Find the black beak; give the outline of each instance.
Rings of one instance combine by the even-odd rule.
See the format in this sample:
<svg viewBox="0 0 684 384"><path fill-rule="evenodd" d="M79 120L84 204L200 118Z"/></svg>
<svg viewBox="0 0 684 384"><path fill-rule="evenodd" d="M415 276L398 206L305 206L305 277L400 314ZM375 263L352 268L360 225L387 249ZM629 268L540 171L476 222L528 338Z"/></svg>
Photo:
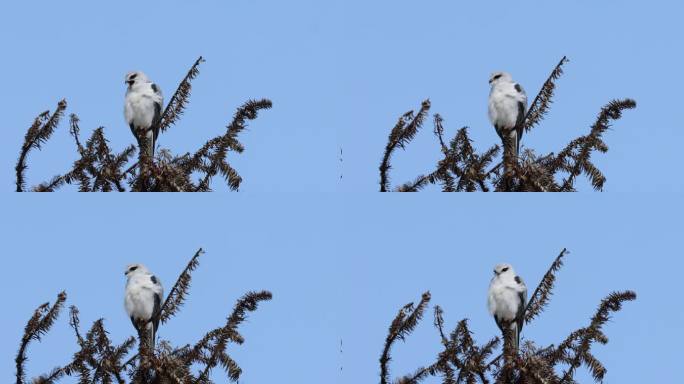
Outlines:
<svg viewBox="0 0 684 384"><path fill-rule="evenodd" d="M124 83L126 83L130 86L135 82L132 80L128 80Z"/></svg>

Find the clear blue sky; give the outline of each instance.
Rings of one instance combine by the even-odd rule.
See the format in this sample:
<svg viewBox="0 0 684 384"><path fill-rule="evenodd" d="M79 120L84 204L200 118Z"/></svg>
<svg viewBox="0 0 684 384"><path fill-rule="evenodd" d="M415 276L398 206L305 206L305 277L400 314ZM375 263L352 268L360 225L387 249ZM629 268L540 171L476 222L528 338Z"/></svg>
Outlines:
<svg viewBox="0 0 684 384"><path fill-rule="evenodd" d="M442 0L425 2L340 0L246 1L208 1L192 6L180 1L118 2L106 5L77 0L64 3L29 1L4 3L0 16L3 50L4 91L0 95L5 121L0 137L5 147L0 158L0 186L13 191L14 166L26 128L40 111L54 108L59 98L68 98L70 111L79 114L84 135L102 124L113 147L120 150L133 141L123 119L124 73L133 69L143 70L162 87L168 99L193 61L201 54L206 58L184 118L158 141L178 153L196 149L208 138L220 133L238 106L247 99L267 97L274 101L273 109L262 114L241 137L247 149L243 155L230 154L230 161L244 178L243 191L377 191L378 167L389 131L403 112L418 108L423 99L430 97L434 111L443 115L448 136L466 124L477 148L483 151L498 139L486 118L487 78L493 70L508 70L527 90L531 100L563 54L571 60L558 84L555 102L543 125L524 138L523 144L544 153L561 149L569 140L586 133L602 106L611 99L629 97L638 101L638 109L628 112L605 137L611 152L596 155L594 160L607 177L606 191L682 191L682 179L669 177L671 165L684 137L677 86L683 54L679 48L684 29L678 19L684 9L680 1L579 1L561 4L538 0L520 5L505 1L467 3ZM440 155L429 122L406 151L394 154L393 186L432 169ZM31 186L71 166L76 154L64 123L42 152L31 154L27 179ZM343 164L339 160L339 147L343 148ZM583 179L577 187L590 189ZM217 179L217 190L226 190Z"/></svg>
<svg viewBox="0 0 684 384"><path fill-rule="evenodd" d="M303 382L377 383L380 356L387 329L398 309L430 289L433 303L443 306L448 329L467 316L476 339L482 342L497 334L497 329L486 308L486 292L494 263L510 261L532 289L563 246L571 250L547 311L523 331L523 336L544 344L557 342L571 331L586 325L602 298L613 290L636 290L639 299L626 305L604 329L611 342L593 350L609 370L605 383L672 382L678 362L678 339L684 317L682 305L672 305L676 282L684 265L679 244L683 210L678 198L665 196L579 195L568 197L505 197L493 199L483 195L432 198L368 195L350 197L317 195L291 196L236 195L228 204L219 194L198 199L165 197L105 200L79 196L41 200L10 195L3 200L4 264L5 276L1 282L8 310L3 313L0 376L9 381L14 373L14 358L24 326L36 306L67 290L69 303L80 307L83 327L103 316L114 341L121 341L134 332L122 305L126 263L145 262L162 280L168 290L195 250L201 245L207 252L195 274L188 301L178 316L160 330L159 335L180 344L196 340L204 331L222 323L238 297L248 290L270 289L274 295L240 328L247 342L229 351L244 370L242 383ZM424 321L406 341L395 345L391 370L396 377L434 360L440 344L431 322L432 306ZM76 349L65 311L42 344L33 344L29 351L28 372L34 376L64 361L61 356ZM511 222L511 228L503 232L496 221ZM152 225L135 217L152 217ZM634 369L656 365L658 370Z"/></svg>

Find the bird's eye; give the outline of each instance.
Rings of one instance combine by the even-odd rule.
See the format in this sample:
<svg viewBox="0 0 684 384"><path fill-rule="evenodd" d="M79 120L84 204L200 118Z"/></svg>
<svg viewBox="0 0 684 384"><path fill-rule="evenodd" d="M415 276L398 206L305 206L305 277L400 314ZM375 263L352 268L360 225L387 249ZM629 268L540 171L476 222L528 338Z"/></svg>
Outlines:
<svg viewBox="0 0 684 384"><path fill-rule="evenodd" d="M495 76L494 75L494 80L498 79L503 75L499 74Z"/></svg>
<svg viewBox="0 0 684 384"><path fill-rule="evenodd" d="M139 267L135 266L133 267L132 268L131 266L130 271L134 271Z"/></svg>
<svg viewBox="0 0 684 384"><path fill-rule="evenodd" d="M129 78L131 80L135 79L137 77L137 73L132 74Z"/></svg>
<svg viewBox="0 0 684 384"><path fill-rule="evenodd" d="M509 268L507 267L505 268L503 268L502 272L504 272L508 271Z"/></svg>

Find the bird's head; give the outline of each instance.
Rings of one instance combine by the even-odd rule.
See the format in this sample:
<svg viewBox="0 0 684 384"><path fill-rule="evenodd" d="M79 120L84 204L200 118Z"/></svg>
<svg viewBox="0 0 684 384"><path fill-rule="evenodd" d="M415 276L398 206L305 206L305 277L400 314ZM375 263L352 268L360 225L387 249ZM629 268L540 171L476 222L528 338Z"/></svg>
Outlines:
<svg viewBox="0 0 684 384"><path fill-rule="evenodd" d="M494 85L503 82L511 82L512 78L510 74L506 72L495 72L490 75L489 81L490 85Z"/></svg>
<svg viewBox="0 0 684 384"><path fill-rule="evenodd" d="M511 274L515 277L515 272L510 264L504 263L500 263L495 266L494 271L495 276L499 276L504 275Z"/></svg>
<svg viewBox="0 0 684 384"><path fill-rule="evenodd" d="M126 267L125 274L127 277L138 273L146 273L148 272L147 268L143 265L138 263L134 264L131 264Z"/></svg>
<svg viewBox="0 0 684 384"><path fill-rule="evenodd" d="M130 87L137 83L144 83L149 81L147 77L143 72L139 71L134 71L128 73L125 78L125 83Z"/></svg>

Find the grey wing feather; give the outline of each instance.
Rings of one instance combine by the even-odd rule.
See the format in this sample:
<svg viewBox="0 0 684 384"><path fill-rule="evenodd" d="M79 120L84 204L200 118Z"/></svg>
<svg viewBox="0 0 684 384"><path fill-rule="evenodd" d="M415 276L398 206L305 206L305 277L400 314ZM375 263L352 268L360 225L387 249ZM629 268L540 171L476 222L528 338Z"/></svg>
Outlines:
<svg viewBox="0 0 684 384"><path fill-rule="evenodd" d="M155 293L154 298L154 305L153 320L152 318L153 324L153 328L155 333L157 331L160 319L161 301L161 297L160 295Z"/></svg>
<svg viewBox="0 0 684 384"><path fill-rule="evenodd" d="M517 146L516 148L519 153L519 146L522 136L523 132L523 128L526 115L526 105L522 102L518 101L518 115L516 121L517 142ZM526 93L517 82L514 86L516 91L524 96L526 101Z"/></svg>
<svg viewBox="0 0 684 384"><path fill-rule="evenodd" d="M516 153L518 153L523 132L525 117L525 106L522 102L518 102L518 113L516 121L516 127L515 127L517 135L516 146Z"/></svg>
<svg viewBox="0 0 684 384"><path fill-rule="evenodd" d="M526 293L524 292L520 292L519 295L520 305L518 309L517 316L518 331L519 333L522 329L524 322L526 303Z"/></svg>
<svg viewBox="0 0 684 384"><path fill-rule="evenodd" d="M162 107L160 103L156 102L154 104L155 112L153 122L153 129L154 137L153 135L155 142L158 135L160 127L161 113L161 109Z"/></svg>
<svg viewBox="0 0 684 384"><path fill-rule="evenodd" d="M518 333L522 330L524 324L525 318L525 314L527 306L527 288L525 284L522 279L518 276L516 276L515 279L518 284L522 285L523 290L518 293L520 304L518 310L517 315Z"/></svg>
<svg viewBox="0 0 684 384"><path fill-rule="evenodd" d="M153 133L153 148L156 143L156 139L157 139L160 127L161 119L161 114L162 106L160 102L155 102L154 105L155 111L152 125ZM161 96L161 92L156 84L152 83L151 87L154 93Z"/></svg>

